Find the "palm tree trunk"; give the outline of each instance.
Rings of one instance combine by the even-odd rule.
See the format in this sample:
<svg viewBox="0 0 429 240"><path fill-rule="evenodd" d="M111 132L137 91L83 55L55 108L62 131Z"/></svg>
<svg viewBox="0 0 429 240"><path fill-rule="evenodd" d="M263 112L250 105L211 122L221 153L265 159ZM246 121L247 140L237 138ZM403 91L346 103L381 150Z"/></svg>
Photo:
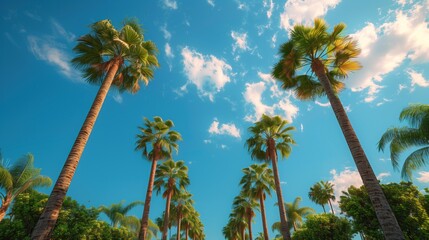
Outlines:
<svg viewBox="0 0 429 240"><path fill-rule="evenodd" d="M291 240L291 234L290 236L289 225L288 220L286 216L286 210L285 212L284 204L281 187L278 170L277 163L277 156L275 148L275 143L274 139L270 138L269 137L267 144L268 148L269 156L272 162L274 178L275 182L276 193L277 197L279 210L281 226L280 230L282 235L285 240Z"/></svg>
<svg viewBox="0 0 429 240"><path fill-rule="evenodd" d="M252 215L251 211L249 211L248 216L248 228L249 236L249 240L253 240L252 229Z"/></svg>
<svg viewBox="0 0 429 240"><path fill-rule="evenodd" d="M296 222L293 222L293 227L295 233L297 231L297 227Z"/></svg>
<svg viewBox="0 0 429 240"><path fill-rule="evenodd" d="M324 213L326 213L326 208L325 210L324 204L321 204L321 205L323 209Z"/></svg>
<svg viewBox="0 0 429 240"><path fill-rule="evenodd" d="M166 240L167 238L167 234L168 226L170 211L170 207L172 192L170 189L169 192L167 196L166 205L166 207L164 219L164 223L162 236L162 240Z"/></svg>
<svg viewBox="0 0 429 240"><path fill-rule="evenodd" d="M181 214L181 210L179 208L178 215L177 230L177 238L175 239L180 240L181 238L181 222L182 218Z"/></svg>
<svg viewBox="0 0 429 240"><path fill-rule="evenodd" d="M242 240L246 240L245 237L245 228L244 226L241 230L241 238Z"/></svg>
<svg viewBox="0 0 429 240"><path fill-rule="evenodd" d="M189 234L189 226L187 223L185 230L185 239L188 240Z"/></svg>
<svg viewBox="0 0 429 240"><path fill-rule="evenodd" d="M329 198L328 200L331 210L332 214L335 215L334 211L331 200Z"/></svg>
<svg viewBox="0 0 429 240"><path fill-rule="evenodd" d="M143 214L142 218L142 222L139 235L139 240L145 240L147 235L149 220L149 215L151 199L153 191L153 187L156 170L158 157L159 156L160 146L156 145L154 149L153 148L154 153L148 184L145 202ZM164 225L166 224L165 222Z"/></svg>
<svg viewBox="0 0 429 240"><path fill-rule="evenodd" d="M32 233L31 238L33 240L45 240L50 239L50 236L58 218L62 205L76 169L84 149L105 99L119 67L122 61L121 58L115 58L99 90L89 111L78 135L67 158L60 174L53 189L42 214L41 215Z"/></svg>
<svg viewBox="0 0 429 240"><path fill-rule="evenodd" d="M0 223L3 220L6 214L6 212L8 209L12 201L12 195L11 193L7 193L5 198L4 199L0 208Z"/></svg>
<svg viewBox="0 0 429 240"><path fill-rule="evenodd" d="M405 239L395 216L393 213L370 164L361 145L344 109L343 105L338 97L333 91L325 71L324 64L318 59L314 59L311 66L317 76L325 91L339 124L350 150L365 187L367 191L384 234L385 239L392 240L400 240Z"/></svg>
<svg viewBox="0 0 429 240"><path fill-rule="evenodd" d="M263 192L260 196L260 207L262 219L263 226L264 238L265 240L269 240L268 230L266 218L265 211L265 207L264 203Z"/></svg>

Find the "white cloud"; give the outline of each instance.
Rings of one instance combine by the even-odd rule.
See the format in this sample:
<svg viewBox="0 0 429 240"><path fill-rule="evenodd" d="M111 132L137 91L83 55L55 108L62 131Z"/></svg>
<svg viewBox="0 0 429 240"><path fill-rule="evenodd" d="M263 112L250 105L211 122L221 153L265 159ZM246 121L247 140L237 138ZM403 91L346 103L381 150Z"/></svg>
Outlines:
<svg viewBox="0 0 429 240"><path fill-rule="evenodd" d="M408 87L404 84L399 84L398 87L398 92L399 94L402 90L407 88Z"/></svg>
<svg viewBox="0 0 429 240"><path fill-rule="evenodd" d="M165 46L165 52L167 57L170 58L174 58L174 54L173 54L170 46L169 43L166 43Z"/></svg>
<svg viewBox="0 0 429 240"><path fill-rule="evenodd" d="M53 19L51 20L53 28L55 33L58 34L69 42L71 42L75 40L76 36L72 33L65 30L58 22Z"/></svg>
<svg viewBox="0 0 429 240"><path fill-rule="evenodd" d="M328 10L336 7L340 0L287 0L284 6L284 12L280 16L280 27L284 28L287 31L289 31L291 27L297 23L309 24L309 23L313 22L314 18L322 16L326 14Z"/></svg>
<svg viewBox="0 0 429 240"><path fill-rule="evenodd" d="M377 107L383 105L388 102L389 102L393 101L391 99L383 98L382 101L378 102L376 105Z"/></svg>
<svg viewBox="0 0 429 240"><path fill-rule="evenodd" d="M353 91L360 91L368 89L368 95L364 102L370 102L377 98L377 95L381 87L380 84L383 80L383 77L397 68L407 60L411 63L421 63L429 60L429 31L428 22L429 8L426 3L415 4L408 10L397 10L393 12L394 16L394 21L386 22L377 27L373 23L369 23L362 29L351 35L359 41L359 45L362 49L362 56L358 59L364 68L350 75L346 84L351 87Z"/></svg>
<svg viewBox="0 0 429 240"><path fill-rule="evenodd" d="M344 110L348 113L352 111L351 107L352 106L348 105L344 107Z"/></svg>
<svg viewBox="0 0 429 240"><path fill-rule="evenodd" d="M344 170L338 173L335 169L331 170L330 172L332 176L332 178L329 182L333 183L334 193L336 199L333 203L334 207L338 209L338 201L339 201L343 191L347 191L347 189L351 186L359 187L363 185L361 178L358 172L358 171L348 169L350 168L345 168Z"/></svg>
<svg viewBox="0 0 429 240"><path fill-rule="evenodd" d="M238 128L233 123L221 124L219 128L219 122L215 119L210 126L208 132L212 134L221 135L229 135L236 138L240 138L240 132Z"/></svg>
<svg viewBox="0 0 429 240"><path fill-rule="evenodd" d="M420 182L425 183L429 183L429 172L427 171L421 171L417 174L419 174L419 177L415 178Z"/></svg>
<svg viewBox="0 0 429 240"><path fill-rule="evenodd" d="M269 20L270 19L272 15L274 7L274 3L273 0L264 0L263 5L265 8L269 8L268 9L266 13Z"/></svg>
<svg viewBox="0 0 429 240"><path fill-rule="evenodd" d="M272 92L271 98L280 97L284 94L284 91L280 89L279 90L279 85L278 85L276 80L269 74L260 72L258 70L258 76L263 80L269 84L271 85L270 88L271 94Z"/></svg>
<svg viewBox="0 0 429 240"><path fill-rule="evenodd" d="M164 6L168 8L176 10L178 8L177 3L175 0L164 0Z"/></svg>
<svg viewBox="0 0 429 240"><path fill-rule="evenodd" d="M411 81L411 86L413 87L416 85L422 87L429 87L429 80L425 79L422 74L415 71L411 69L408 69L407 72Z"/></svg>
<svg viewBox="0 0 429 240"><path fill-rule="evenodd" d="M112 98L113 96L114 101L116 101L118 103L122 103L123 101L122 95L119 93L113 93Z"/></svg>
<svg viewBox="0 0 429 240"><path fill-rule="evenodd" d="M245 51L250 50L250 48L247 43L247 34L246 32L242 33L234 32L236 31L231 31L231 37L234 39L235 43L231 46L233 47L233 51L235 52L237 48L242 50Z"/></svg>
<svg viewBox="0 0 429 240"><path fill-rule="evenodd" d="M248 10L248 6L243 2L241 2L238 0L236 1L238 5L238 9L243 10Z"/></svg>
<svg viewBox="0 0 429 240"><path fill-rule="evenodd" d="M60 72L68 78L75 81L83 81L79 78L77 73L70 63L70 58L66 52L57 46L58 44L49 40L42 39L34 36L28 36L27 39L29 46L30 50L34 55L35 57L48 63L58 68Z"/></svg>
<svg viewBox="0 0 429 240"><path fill-rule="evenodd" d="M389 172L383 172L379 174L378 173L377 178L380 182L384 180L384 178L391 176L391 173Z"/></svg>
<svg viewBox="0 0 429 240"><path fill-rule="evenodd" d="M277 32L272 36L271 40L272 44L271 45L272 48L275 48L277 40Z"/></svg>
<svg viewBox="0 0 429 240"><path fill-rule="evenodd" d="M274 113L274 108L271 106L265 105L262 101L262 93L265 91L266 87L264 82L260 82L256 83L246 83L246 89L244 95L245 101L253 105L254 111L254 115L247 115L245 118L246 121L256 122L262 115L263 114L273 115Z"/></svg>
<svg viewBox="0 0 429 240"><path fill-rule="evenodd" d="M223 149L226 149L227 147L227 145L223 144L222 144L219 146Z"/></svg>
<svg viewBox="0 0 429 240"><path fill-rule="evenodd" d="M286 120L290 123L292 123L294 118L298 115L299 109L297 106L292 104L289 98L284 98L276 105L278 109L282 110L285 113L283 114Z"/></svg>
<svg viewBox="0 0 429 240"><path fill-rule="evenodd" d="M280 184L283 185L287 185L287 182L285 181L280 181Z"/></svg>
<svg viewBox="0 0 429 240"><path fill-rule="evenodd" d="M202 141L206 144L209 144L213 142L209 139L206 139Z"/></svg>
<svg viewBox="0 0 429 240"><path fill-rule="evenodd" d="M170 40L172 35L171 34L167 29L167 25L166 24L160 28L161 32L163 33L164 39L168 41L169 40Z"/></svg>
<svg viewBox="0 0 429 240"><path fill-rule="evenodd" d="M214 0L207 0L208 4L212 6L213 8L215 5Z"/></svg>
<svg viewBox="0 0 429 240"><path fill-rule="evenodd" d="M315 104L318 105L322 107L327 107L331 106L330 102L322 103L317 100L316 99Z"/></svg>
<svg viewBox="0 0 429 240"><path fill-rule="evenodd" d="M300 131L303 132L304 130L304 126L301 122L300 127Z"/></svg>
<svg viewBox="0 0 429 240"><path fill-rule="evenodd" d="M213 103L214 99L214 95L222 90L226 83L231 82L230 78L232 67L224 61L219 59L212 55L206 56L194 50L190 50L188 47L182 48L181 54L183 58L184 70L189 82L182 87L185 91L188 83L190 83L194 84L197 88L200 95L204 97L208 97Z"/></svg>

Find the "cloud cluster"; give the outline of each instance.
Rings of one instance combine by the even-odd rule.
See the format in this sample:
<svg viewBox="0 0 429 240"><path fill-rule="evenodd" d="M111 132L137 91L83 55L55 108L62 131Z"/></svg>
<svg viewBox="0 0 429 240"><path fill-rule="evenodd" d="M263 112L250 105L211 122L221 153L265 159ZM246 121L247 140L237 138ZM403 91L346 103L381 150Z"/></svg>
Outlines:
<svg viewBox="0 0 429 240"><path fill-rule="evenodd" d="M362 63L363 68L355 73L351 74L347 84L354 91L368 90L365 102L371 102L375 100L379 92L382 88L381 83L384 76L396 69L403 64L406 59L413 63L421 63L429 60L429 31L427 15L429 14L429 10L428 3L415 4L408 10L399 9L394 12L394 21L386 22L377 27L375 24L369 22L366 26L352 35L358 41L359 45L362 50L362 54L358 60ZM412 71L407 71L413 73L414 85L427 84Z"/></svg>
<svg viewBox="0 0 429 240"><path fill-rule="evenodd" d="M419 173L418 171L419 177L415 178L420 182L425 183L429 183L429 172L427 171L420 171Z"/></svg>
<svg viewBox="0 0 429 240"><path fill-rule="evenodd" d="M314 18L322 16L326 14L328 10L334 8L339 4L341 0L289 0L285 2L283 14L281 12L280 19L280 26L287 31L289 31L291 27L297 23L309 24L309 23L313 22Z"/></svg>
<svg viewBox="0 0 429 240"><path fill-rule="evenodd" d="M189 81L180 89L185 92L188 84L192 84L196 86L197 89L200 96L207 97L213 102L215 94L221 91L225 85L227 83L231 81L230 77L232 69L232 67L224 61L212 55L204 55L194 50L189 49L188 47L184 47L181 52L182 58L183 56L184 71Z"/></svg>
<svg viewBox="0 0 429 240"><path fill-rule="evenodd" d="M210 126L208 132L212 134L219 135L228 135L236 138L240 138L241 137L239 129L232 123L220 124L218 120L215 119Z"/></svg>
<svg viewBox="0 0 429 240"><path fill-rule="evenodd" d="M297 106L292 103L290 92L286 97L284 91L280 90L275 80L269 74L258 72L258 76L263 80L258 82L252 83L246 83L245 90L243 94L245 101L253 107L253 114L249 114L245 116L245 120L250 122L254 122L258 120L264 114L269 115L273 115L277 114L280 115L290 122L293 122L293 119L298 115L299 109ZM268 87L271 93L270 97L273 103L274 104L264 103L266 101L263 97L264 92Z"/></svg>
<svg viewBox="0 0 429 240"><path fill-rule="evenodd" d="M425 79L421 72L419 73L409 68L407 72L411 81L411 87L413 87L416 85L422 87L429 87L429 80Z"/></svg>
<svg viewBox="0 0 429 240"><path fill-rule="evenodd" d="M177 3L175 0L164 0L163 2L165 7L168 8L175 10L178 8Z"/></svg>
<svg viewBox="0 0 429 240"><path fill-rule="evenodd" d="M234 53L237 49L244 50L242 51L250 50L250 47L248 46L247 39L247 34L246 32L242 33L231 31L231 36L235 42L233 43L232 47Z"/></svg>

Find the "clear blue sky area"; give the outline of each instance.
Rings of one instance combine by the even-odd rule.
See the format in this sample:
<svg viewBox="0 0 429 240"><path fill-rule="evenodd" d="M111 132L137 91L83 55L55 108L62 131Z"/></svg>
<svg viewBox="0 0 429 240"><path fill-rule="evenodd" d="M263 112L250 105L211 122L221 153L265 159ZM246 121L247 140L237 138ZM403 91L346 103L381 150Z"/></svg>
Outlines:
<svg viewBox="0 0 429 240"><path fill-rule="evenodd" d="M376 145L382 134L388 127L401 125L398 119L400 111L410 103L428 103L429 71L429 1L343 1L339 0L237 1L204 0L198 1L168 0L144 1L1 1L0 6L1 51L0 110L0 147L6 160L12 162L28 152L34 153L36 167L42 168L42 174L56 179L99 87L87 84L69 62L74 56L72 49L78 37L88 33L90 23L109 18L118 29L125 18L137 17L145 30L145 39L154 41L159 49L160 68L156 70L154 80L135 95L110 91L96 123L68 193L71 197L88 206L108 205L122 201L144 200L150 165L135 149L136 135L144 117L160 116L174 121L175 127L183 136L178 155L173 156L175 160L183 160L188 164L191 183L189 189L194 195L195 207L200 212L208 240L223 239L222 228L227 222L233 198L239 193L238 182L242 175L241 169L253 163L243 144L249 136L247 128L264 113L281 115L297 128L292 134L297 143L288 159L279 162L284 200L291 203L298 195L303 198L301 206L310 206L321 212L321 208L308 200L308 190L316 181L325 180L334 183L337 196L349 186L361 184L353 160L326 97L305 103L297 100L292 93L280 89L278 84L270 77L271 68L278 59L276 54L280 45L287 40L290 27L297 23L310 24L315 17L324 17L331 26L343 22L347 25L346 32L359 41L362 52L359 60L364 67L346 80L347 89L340 96L376 174L383 183L400 181L400 173L392 168L388 152L378 152ZM268 225L278 221L278 210L273 197L266 200ZM421 189L429 184L429 168L425 167L414 173L414 181ZM166 201L159 196L153 196L151 214L152 220L161 215ZM262 231L259 214L254 223L255 233ZM142 213L142 206L131 211L139 218ZM51 189L39 189L48 194Z"/></svg>

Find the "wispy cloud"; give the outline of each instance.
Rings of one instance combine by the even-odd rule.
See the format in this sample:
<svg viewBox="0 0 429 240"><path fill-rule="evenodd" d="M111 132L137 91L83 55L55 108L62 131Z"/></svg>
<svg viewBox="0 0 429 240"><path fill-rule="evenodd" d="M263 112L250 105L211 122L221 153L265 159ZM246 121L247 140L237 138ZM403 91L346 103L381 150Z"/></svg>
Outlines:
<svg viewBox="0 0 429 240"><path fill-rule="evenodd" d="M359 60L364 67L355 73L351 74L347 82L353 91L360 91L368 89L367 97L365 98L365 102L373 102L378 96L384 76L396 69L408 60L412 63L428 62L429 58L429 42L425 40L429 38L429 23L427 17L429 13L429 9L426 3L420 2L412 5L410 9L404 10L400 9L393 12L394 20L377 26L373 23L369 22L366 26L351 36L357 40L362 50L362 54Z"/></svg>
<svg viewBox="0 0 429 240"><path fill-rule="evenodd" d="M28 11L24 11L24 14L28 17L32 19L40 22L41 20L42 22L42 18L40 16L33 12Z"/></svg>
<svg viewBox="0 0 429 240"><path fill-rule="evenodd" d="M218 120L215 119L211 124L208 131L209 133L217 135L228 135L236 138L240 138L240 132L238 128L236 127L234 123L226 123L220 124Z"/></svg>
<svg viewBox="0 0 429 240"><path fill-rule="evenodd" d="M215 4L214 0L207 0L208 4L212 6L213 7L215 7Z"/></svg>
<svg viewBox="0 0 429 240"><path fill-rule="evenodd" d="M317 100L316 99L315 104L318 105L322 107L327 107L331 106L330 102L322 103Z"/></svg>
<svg viewBox="0 0 429 240"><path fill-rule="evenodd" d="M175 0L164 0L163 2L165 7L175 10L178 8L177 3Z"/></svg>
<svg viewBox="0 0 429 240"><path fill-rule="evenodd" d="M166 43L165 46L165 53L168 58L174 58L174 55L172 51L169 43Z"/></svg>
<svg viewBox="0 0 429 240"><path fill-rule="evenodd" d="M214 96L224 88L225 84L231 81L230 77L232 69L232 67L224 61L212 55L204 55L194 50L192 50L187 47L182 49L181 54L183 58L184 67L184 71L188 79L188 83L181 87L183 91L187 91L187 85L192 84L196 86L199 94L204 97L208 97L210 101L214 102Z"/></svg>
<svg viewBox="0 0 429 240"><path fill-rule="evenodd" d="M172 36L170 32L169 32L167 28L167 24L166 24L162 26L161 27L160 29L163 34L164 39L168 41L170 40Z"/></svg>
<svg viewBox="0 0 429 240"><path fill-rule="evenodd" d="M413 87L417 85L417 86L424 87L429 87L429 80L425 79L422 73L416 72L416 71L412 69L408 69L407 72L411 81L411 86Z"/></svg>
<svg viewBox="0 0 429 240"><path fill-rule="evenodd" d="M429 183L429 172L427 171L420 171L419 173L418 171L419 177L415 178L420 182L425 183Z"/></svg>
<svg viewBox="0 0 429 240"><path fill-rule="evenodd" d="M69 42L71 42L75 40L76 36L72 33L65 30L63 26L59 24L56 20L52 19L51 18L51 22L55 33L59 34L59 36L65 39Z"/></svg>
<svg viewBox="0 0 429 240"><path fill-rule="evenodd" d="M283 14L281 12L280 19L280 26L287 31L289 31L291 27L297 23L310 24L316 17L320 17L325 15L329 9L335 8L340 2L340 0L289 0L285 2Z"/></svg>
<svg viewBox="0 0 429 240"><path fill-rule="evenodd" d="M266 12L267 18L270 19L272 15L274 8L274 4L273 0L264 0L263 3L264 8L268 8Z"/></svg>
<svg viewBox="0 0 429 240"><path fill-rule="evenodd" d="M235 42L233 43L232 47L234 52L238 49L245 51L250 50L250 47L248 46L247 39L247 34L246 32L242 33L231 31L231 36Z"/></svg>
<svg viewBox="0 0 429 240"><path fill-rule="evenodd" d="M391 173L389 172L383 172L377 175L377 179L381 182L387 177L391 176Z"/></svg>

